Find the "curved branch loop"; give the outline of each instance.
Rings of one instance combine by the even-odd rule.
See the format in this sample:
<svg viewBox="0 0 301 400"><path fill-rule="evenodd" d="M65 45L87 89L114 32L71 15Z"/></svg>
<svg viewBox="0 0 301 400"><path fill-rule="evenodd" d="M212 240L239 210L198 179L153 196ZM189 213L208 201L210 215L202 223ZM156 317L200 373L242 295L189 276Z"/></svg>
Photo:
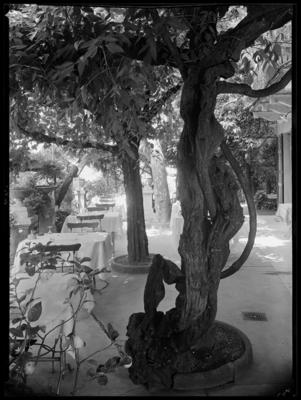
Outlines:
<svg viewBox="0 0 301 400"><path fill-rule="evenodd" d="M242 173L241 173L239 165L234 157L231 152L225 141L221 142L221 148L226 158L229 162L235 173L240 183L244 193L247 202L249 213L249 231L248 240L246 245L241 255L230 267L225 270L221 272L221 279L228 277L232 275L239 270L248 258L253 247L256 235L257 225L257 217L255 205L251 191Z"/></svg>
<svg viewBox="0 0 301 400"><path fill-rule="evenodd" d="M222 81L217 83L217 94L228 93L245 95L249 97L256 98L266 97L274 94L285 88L291 80L292 75L292 71L290 68L283 76L279 81L263 89L253 90L250 85L244 84L233 83Z"/></svg>

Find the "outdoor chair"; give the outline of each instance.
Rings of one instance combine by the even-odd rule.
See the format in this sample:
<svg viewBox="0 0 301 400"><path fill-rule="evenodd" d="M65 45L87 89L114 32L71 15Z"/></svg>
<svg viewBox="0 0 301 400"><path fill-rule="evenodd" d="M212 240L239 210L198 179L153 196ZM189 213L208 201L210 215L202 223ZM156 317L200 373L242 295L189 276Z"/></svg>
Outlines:
<svg viewBox="0 0 301 400"><path fill-rule="evenodd" d="M84 222L79 222L67 223L67 228L71 230L71 233L73 229L77 229L80 228L82 233L83 231L84 233L83 228L92 228L94 232L95 232L98 227L99 227L99 223L97 222L86 222L82 221ZM96 219L95 217L92 219Z"/></svg>
<svg viewBox="0 0 301 400"><path fill-rule="evenodd" d="M45 260L41 266L44 270L48 268L59 270L61 267L61 272L64 272L64 267L72 268L72 272L74 273L74 261L76 253L82 245L79 243L74 244L70 244L44 245L39 244L38 252L45 255ZM69 253L65 260L65 258L63 258L61 253ZM30 262L30 256L26 263L27 267ZM60 259L61 265L58 265L58 259ZM70 260L70 252L72 255L72 260Z"/></svg>
<svg viewBox="0 0 301 400"><path fill-rule="evenodd" d="M39 264L42 269L62 269L62 273L67 264L68 268L71 266L74 274L74 263L75 255L81 246L81 243L62 245L44 245L39 243L30 250L34 251L34 250L38 251L39 255L45 255L45 259L41 262ZM66 370L66 367L71 368L66 361L66 349L63 349L62 340L62 326L61 324L60 331L55 339L53 345L46 344L39 335L35 338L32 338L29 343L26 344L25 351L29 351L32 346L39 347L39 355L38 362L52 362L52 373L54 373L54 363L59 362L59 376L57 386L57 392L61 384L61 380ZM35 271L37 265L35 260L37 255L32 253L26 256L26 266ZM13 341L21 347L24 342L24 338L20 338L16 337ZM61 253L68 253L67 261L61 257ZM30 360L35 361L37 356L31 355ZM59 264L57 259L61 258L61 267ZM69 261L70 253L72 254L72 260ZM34 272L30 274L31 276Z"/></svg>
<svg viewBox="0 0 301 400"><path fill-rule="evenodd" d="M100 222L96 222L99 224L99 230L102 231L101 222L101 221L104 217L104 214L99 214L101 215L81 215L83 216L78 215L77 218L82 222L80 223L85 223L85 221L93 220L93 221L97 220ZM96 211L95 209L94 211ZM99 211L98 209L97 211Z"/></svg>
<svg viewBox="0 0 301 400"><path fill-rule="evenodd" d="M82 245L79 243L71 244L43 245L42 243L38 243L29 249L29 252L27 252L20 254L21 263L24 263L26 272L31 276L35 274L37 270L44 269L53 269L57 270L61 268L63 273L64 266L72 267L74 273L74 261L76 253ZM60 253L69 253L65 260ZM61 260L61 265L59 268L58 260ZM70 261L70 252L72 255L72 261Z"/></svg>
<svg viewBox="0 0 301 400"><path fill-rule="evenodd" d="M115 203L109 203L107 204L98 204L92 207L91 205L91 207L87 207L88 211L107 211L112 207L114 207Z"/></svg>
<svg viewBox="0 0 301 400"><path fill-rule="evenodd" d="M26 344L25 348L25 352L29 352L32 348L34 346L41 349L38 350L39 354L38 362L51 362L52 366L52 373L56 372L55 371L54 366L55 361L59 363L59 374L57 384L57 393L59 392L61 381L67 369L71 371L71 367L69 363L67 363L66 356L66 349L63 348L62 337L62 325L60 328L60 332L57 337L56 337L52 346L45 344L40 338L32 339ZM24 338L15 338L14 343L21 347L24 342ZM36 361L37 356L33 355L27 360L32 361ZM24 378L26 383L26 375Z"/></svg>
<svg viewBox="0 0 301 400"><path fill-rule="evenodd" d="M108 200L103 200L103 202L101 203L96 203L95 206L96 207L108 206L110 208L115 206L115 202L113 200L107 199Z"/></svg>
<svg viewBox="0 0 301 400"><path fill-rule="evenodd" d="M61 266L56 265L56 269L62 268L61 269L61 271L64 272L64 268L68 267L68 269L72 269L73 274L75 270L74 263L76 253L79 249L81 246L80 242L75 244L59 245L47 245L43 246L42 251L40 249L39 251L44 253L53 254L53 258L54 256L63 252L70 253L68 254L72 253L72 260L70 260L70 256L67 257L67 260L61 257ZM93 275L92 278L92 288L96 288L96 282L95 275Z"/></svg>

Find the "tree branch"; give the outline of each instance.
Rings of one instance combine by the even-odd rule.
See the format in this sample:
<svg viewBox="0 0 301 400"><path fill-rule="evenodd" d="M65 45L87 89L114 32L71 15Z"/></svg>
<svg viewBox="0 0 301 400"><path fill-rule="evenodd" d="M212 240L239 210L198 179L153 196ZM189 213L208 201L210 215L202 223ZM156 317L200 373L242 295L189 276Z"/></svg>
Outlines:
<svg viewBox="0 0 301 400"><path fill-rule="evenodd" d="M239 270L249 257L255 241L257 228L257 218L256 209L254 201L249 182L245 178L237 161L231 152L225 141L223 141L220 146L226 159L228 160L238 179L245 195L248 207L249 213L249 233L247 242L245 247L242 253L238 259L229 267L221 272L220 278L223 279L227 277L232 275Z"/></svg>
<svg viewBox="0 0 301 400"><path fill-rule="evenodd" d="M171 96L179 91L182 86L183 85L179 83L166 91L167 92L163 93L159 99L155 101L150 104L147 104L144 108L142 112L142 117L146 122L150 122L158 113L161 109L162 107Z"/></svg>
<svg viewBox="0 0 301 400"><path fill-rule="evenodd" d="M82 142L75 140L69 140L56 137L49 136L41 132L34 131L30 132L21 126L17 122L16 125L23 135L36 141L42 143L53 143L60 146L68 146L77 149L90 149L90 148L104 151L109 152L113 154L117 154L118 150L118 145L112 145L97 143L86 142Z"/></svg>
<svg viewBox="0 0 301 400"><path fill-rule="evenodd" d="M282 70L288 66L288 63L284 63L277 69L272 77L268 80L267 85L268 85L279 75ZM247 110L251 110L257 103L260 99L261 98L257 98L256 100L249 105L246 109ZM289 67L291 64L290 62Z"/></svg>
<svg viewBox="0 0 301 400"><path fill-rule="evenodd" d="M241 84L233 83L222 81L223 82L218 82L217 87L217 94L230 93L235 94L239 94L244 95L255 98L266 97L276 93L287 86L287 85L291 80L291 68L279 81L263 89L253 90L249 85L245 84Z"/></svg>
<svg viewBox="0 0 301 400"><path fill-rule="evenodd" d="M248 7L248 14L236 27L227 31L223 34L219 36L218 41L211 52L200 61L203 67L207 68L221 63L229 59L236 62L239 60L241 51L245 48L251 46L258 37L267 31L276 29L281 27L291 20L293 12L291 5L277 4L267 4L256 9Z"/></svg>

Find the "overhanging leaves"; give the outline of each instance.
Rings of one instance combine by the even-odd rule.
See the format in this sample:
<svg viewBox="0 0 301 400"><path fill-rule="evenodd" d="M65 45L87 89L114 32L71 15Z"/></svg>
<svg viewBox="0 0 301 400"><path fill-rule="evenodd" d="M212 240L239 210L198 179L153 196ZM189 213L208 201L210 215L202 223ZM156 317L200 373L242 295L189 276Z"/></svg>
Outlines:
<svg viewBox="0 0 301 400"><path fill-rule="evenodd" d="M37 321L40 317L42 312L42 304L43 303L39 302L37 303L29 309L27 317L29 322L33 322Z"/></svg>

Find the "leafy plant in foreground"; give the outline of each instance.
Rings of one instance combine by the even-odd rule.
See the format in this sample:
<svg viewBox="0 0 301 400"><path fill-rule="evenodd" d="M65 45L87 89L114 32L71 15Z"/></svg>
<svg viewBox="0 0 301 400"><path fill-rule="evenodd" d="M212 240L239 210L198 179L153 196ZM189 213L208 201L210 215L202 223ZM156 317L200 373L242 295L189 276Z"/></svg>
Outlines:
<svg viewBox="0 0 301 400"><path fill-rule="evenodd" d="M66 290L66 297L63 304L69 304L72 311L70 317L47 331L45 326L40 321L43 309L43 299L36 297L36 289L39 282L51 278L55 270L55 266L59 260L66 262L58 252L42 252L45 246L41 243L32 244L28 242L20 255L21 262L26 264L25 270L29 277L12 277L10 284L10 302L11 322L9 332L9 380L6 384L10 391L26 394L30 389L27 384L27 377L35 372L38 363L44 355L56 351L60 356L60 366L56 394L60 393L61 380L66 371L72 371L70 365L65 363L67 353L75 359L76 365L72 394L76 394L80 367L88 359L90 364L97 361L92 361L91 357L104 349L97 350L85 358L80 359L80 349L85 346L85 342L76 334L76 326L79 312L85 304L87 309L98 323L103 332L112 340L108 347L114 345L119 353L118 362L112 363L109 359L105 364L105 368L101 371L95 371L94 376L99 384L104 385L108 380L106 373L114 371L114 367L126 365L130 360L116 340L119 335L110 323L106 326L91 312L91 308L85 303L95 303L89 292L92 288L95 271L83 263L91 260L88 256L74 261L75 274L69 272L63 275L70 275ZM36 274L37 278L32 286L20 294L18 290L18 286L21 280L28 279ZM51 347L46 340L57 328L60 332L53 345ZM64 335L63 330L64 325L72 319L73 327L71 333ZM79 298L77 304L74 300L79 293ZM35 345L35 352L32 350ZM51 242L46 244L49 246Z"/></svg>

